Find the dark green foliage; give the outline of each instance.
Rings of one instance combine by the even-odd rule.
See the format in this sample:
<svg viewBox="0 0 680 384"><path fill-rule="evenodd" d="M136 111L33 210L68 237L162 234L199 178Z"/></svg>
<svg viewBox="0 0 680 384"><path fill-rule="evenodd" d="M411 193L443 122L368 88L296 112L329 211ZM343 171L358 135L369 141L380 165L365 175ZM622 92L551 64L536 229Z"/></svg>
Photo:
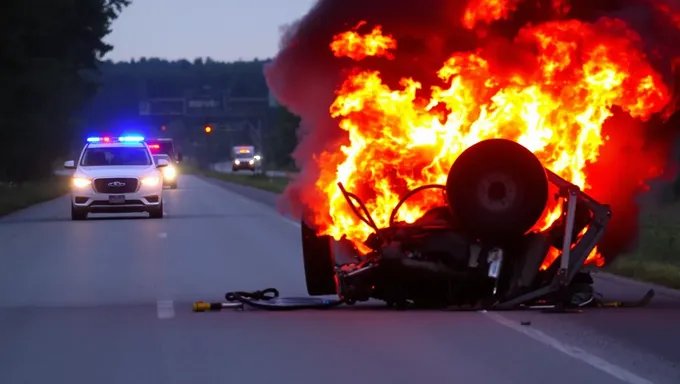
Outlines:
<svg viewBox="0 0 680 384"><path fill-rule="evenodd" d="M71 134L77 125L74 117L85 101L92 97L97 89L95 81L98 61L113 48L101 40L110 32L110 24L124 7L129 4L127 0L7 0L0 5L0 103L0 180L22 181L44 177L52 172L52 161L68 147Z"/></svg>
<svg viewBox="0 0 680 384"><path fill-rule="evenodd" d="M274 164L282 169L291 170L295 170L295 165L291 155L298 143L297 130L300 123L300 118L294 115L283 107L278 107L276 112L275 129L270 130L270 135L268 142L272 143L270 146L269 156Z"/></svg>
<svg viewBox="0 0 680 384"><path fill-rule="evenodd" d="M224 95L228 98L268 100L269 93L264 74L264 67L269 60L222 62L206 59L170 61L154 58L143 58L126 62L105 61L100 64L101 86L99 93L87 105L82 115L83 133L125 127L139 127L150 136L158 134L173 137L187 156L194 157L201 162L226 161L233 145L258 145L247 132L219 132L220 125L229 121L230 117L162 116L139 116L139 102L146 99L184 98L187 92L206 92L218 98ZM296 131L300 120L281 106L259 113L253 113L253 119L260 119L262 124L262 149L266 165L271 168L294 169L294 164L290 156L297 143ZM203 128L209 121L218 129L210 136L208 144ZM162 125L168 129L163 132L157 131Z"/></svg>

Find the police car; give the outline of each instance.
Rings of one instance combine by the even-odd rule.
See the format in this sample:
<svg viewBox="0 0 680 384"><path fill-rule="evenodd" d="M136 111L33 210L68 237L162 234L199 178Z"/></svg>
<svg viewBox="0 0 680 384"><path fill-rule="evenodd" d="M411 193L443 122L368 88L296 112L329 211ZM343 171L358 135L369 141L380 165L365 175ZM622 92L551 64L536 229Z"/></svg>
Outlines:
<svg viewBox="0 0 680 384"><path fill-rule="evenodd" d="M148 212L150 217L158 219L163 217L163 178L162 169L169 165L168 161L161 159L154 161L150 150L143 137L131 136L121 137L89 137L77 161L71 160L64 163L65 168L74 170L71 188L71 216L73 220L85 220L89 213L119 213Z"/></svg>

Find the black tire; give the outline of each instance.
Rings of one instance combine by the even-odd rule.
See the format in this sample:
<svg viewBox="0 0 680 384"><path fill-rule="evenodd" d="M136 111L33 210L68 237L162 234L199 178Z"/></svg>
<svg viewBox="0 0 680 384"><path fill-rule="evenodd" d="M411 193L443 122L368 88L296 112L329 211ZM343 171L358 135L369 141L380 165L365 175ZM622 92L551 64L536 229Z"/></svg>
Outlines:
<svg viewBox="0 0 680 384"><path fill-rule="evenodd" d="M76 207L72 204L71 207L71 219L74 221L79 221L86 220L88 215L88 213L86 210L80 209Z"/></svg>
<svg viewBox="0 0 680 384"><path fill-rule="evenodd" d="M149 209L148 214L149 212L149 217L152 219L162 219L164 215L164 212L163 203L161 200L161 203L156 207Z"/></svg>
<svg viewBox="0 0 680 384"><path fill-rule="evenodd" d="M328 236L318 236L315 231L302 220L300 224L301 228L302 250L306 284L308 294L312 296L319 296L336 294L335 275L335 263L332 252L331 245L331 238Z"/></svg>
<svg viewBox="0 0 680 384"><path fill-rule="evenodd" d="M546 172L539 160L528 149L513 141L502 139L491 139L477 143L466 150L456 159L448 175L446 189L449 206L458 218L475 237L494 242L515 238L524 234L540 219L549 198L549 187Z"/></svg>

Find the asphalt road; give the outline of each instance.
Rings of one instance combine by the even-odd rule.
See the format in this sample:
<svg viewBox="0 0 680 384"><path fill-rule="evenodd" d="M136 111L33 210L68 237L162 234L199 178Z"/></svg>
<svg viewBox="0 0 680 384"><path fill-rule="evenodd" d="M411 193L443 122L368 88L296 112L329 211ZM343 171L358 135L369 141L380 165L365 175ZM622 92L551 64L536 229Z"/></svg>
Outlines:
<svg viewBox="0 0 680 384"><path fill-rule="evenodd" d="M177 190L167 190L166 217L162 220L130 217L70 222L67 198L58 199L0 219L0 384L67 384L282 383L410 383L556 384L587 383L680 383L680 300L673 293L659 294L653 305L645 309L591 310L581 314L401 312L375 308L350 308L327 311L191 313L191 302L219 300L225 291L259 289L273 285L285 295L305 294L297 226L272 210L273 196L184 175ZM647 287L608 279L598 281L599 289L612 298L637 298Z"/></svg>

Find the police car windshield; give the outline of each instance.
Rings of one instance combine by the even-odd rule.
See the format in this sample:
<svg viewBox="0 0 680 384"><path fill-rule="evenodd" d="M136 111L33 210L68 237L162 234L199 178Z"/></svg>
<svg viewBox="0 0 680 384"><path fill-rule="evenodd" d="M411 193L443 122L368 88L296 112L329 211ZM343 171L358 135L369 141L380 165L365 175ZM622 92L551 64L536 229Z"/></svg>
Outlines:
<svg viewBox="0 0 680 384"><path fill-rule="evenodd" d="M240 159L251 158L253 157L252 153L237 153L235 157Z"/></svg>
<svg viewBox="0 0 680 384"><path fill-rule="evenodd" d="M142 147L122 147L105 147L93 148L91 147L86 150L81 162L81 166L140 166L151 165L152 161L146 149Z"/></svg>

